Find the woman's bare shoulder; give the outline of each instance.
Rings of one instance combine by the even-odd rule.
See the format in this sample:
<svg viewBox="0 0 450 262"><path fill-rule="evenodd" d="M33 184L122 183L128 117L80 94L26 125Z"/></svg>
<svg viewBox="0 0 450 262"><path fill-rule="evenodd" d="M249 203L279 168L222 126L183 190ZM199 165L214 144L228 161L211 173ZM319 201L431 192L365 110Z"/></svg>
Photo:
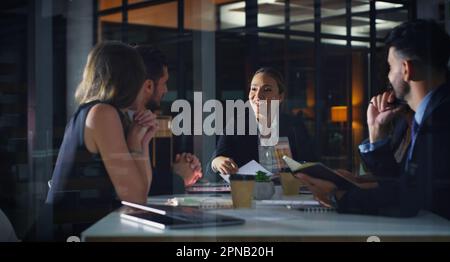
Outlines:
<svg viewBox="0 0 450 262"><path fill-rule="evenodd" d="M121 129L122 125L119 114L117 110L114 106L104 103L100 103L93 106L89 112L86 119L86 127L91 128L94 130L101 130L101 132L106 131L112 131L117 128Z"/></svg>

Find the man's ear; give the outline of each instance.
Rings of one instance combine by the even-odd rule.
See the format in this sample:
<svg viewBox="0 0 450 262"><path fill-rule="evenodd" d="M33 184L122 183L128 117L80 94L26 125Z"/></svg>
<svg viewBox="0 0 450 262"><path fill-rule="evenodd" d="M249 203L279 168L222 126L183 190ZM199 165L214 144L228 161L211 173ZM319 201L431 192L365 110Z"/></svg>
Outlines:
<svg viewBox="0 0 450 262"><path fill-rule="evenodd" d="M146 80L145 80L144 84L144 88L145 92L149 94L150 95L152 95L154 91L155 87L154 82L153 80L148 79Z"/></svg>
<svg viewBox="0 0 450 262"><path fill-rule="evenodd" d="M410 60L404 60L402 63L402 69L403 81L407 82L414 79L415 75L415 72L413 62Z"/></svg>

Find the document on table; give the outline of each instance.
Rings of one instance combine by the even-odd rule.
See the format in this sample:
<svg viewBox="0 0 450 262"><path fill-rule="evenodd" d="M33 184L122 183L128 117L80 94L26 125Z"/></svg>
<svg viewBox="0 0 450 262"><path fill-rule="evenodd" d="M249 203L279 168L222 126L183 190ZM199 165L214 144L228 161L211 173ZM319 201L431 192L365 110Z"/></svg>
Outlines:
<svg viewBox="0 0 450 262"><path fill-rule="evenodd" d="M265 172L267 176L272 176L273 174L261 165L256 161L255 160L251 160L251 161L244 165L245 166L240 167L237 173L237 174L246 175L257 175L255 174L259 171ZM220 174L223 179L228 183L230 183L229 176L229 175Z"/></svg>

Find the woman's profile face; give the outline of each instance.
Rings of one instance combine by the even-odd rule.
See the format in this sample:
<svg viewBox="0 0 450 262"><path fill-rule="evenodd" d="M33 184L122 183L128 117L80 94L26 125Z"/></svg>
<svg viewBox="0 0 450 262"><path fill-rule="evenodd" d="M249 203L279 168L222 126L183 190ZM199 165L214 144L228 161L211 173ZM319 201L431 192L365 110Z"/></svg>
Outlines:
<svg viewBox="0 0 450 262"><path fill-rule="evenodd" d="M259 105L260 107L261 102L266 101L268 109L270 108L271 100L280 100L280 103L283 99L283 93L281 93L278 85L275 79L273 79L270 75L263 73L257 73L253 78L251 82L249 94L249 100L254 111L257 117L260 111Z"/></svg>

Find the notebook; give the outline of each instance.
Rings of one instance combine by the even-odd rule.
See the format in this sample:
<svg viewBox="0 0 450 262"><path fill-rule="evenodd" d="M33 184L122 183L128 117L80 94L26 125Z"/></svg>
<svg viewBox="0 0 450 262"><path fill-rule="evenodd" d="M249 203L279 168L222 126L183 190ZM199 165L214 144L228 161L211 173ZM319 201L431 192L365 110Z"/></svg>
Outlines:
<svg viewBox="0 0 450 262"><path fill-rule="evenodd" d="M336 211L336 209L334 208L319 206L321 207L315 206L301 206L303 207L298 207L297 210L305 212L317 213L332 212Z"/></svg>
<svg viewBox="0 0 450 262"><path fill-rule="evenodd" d="M230 186L228 183L222 182L224 183L201 183L195 184L185 189L187 193L195 193L193 194L202 193L228 193L231 191Z"/></svg>
<svg viewBox="0 0 450 262"><path fill-rule="evenodd" d="M282 205L301 206L305 205L310 206L320 206L320 203L316 200L262 200L257 204L262 205L269 205L267 206L275 205L273 206Z"/></svg>
<svg viewBox="0 0 450 262"><path fill-rule="evenodd" d="M179 197L169 198L166 203L167 205L172 206L180 206L197 207L203 209L222 209L233 208L232 198L228 198L222 197L217 196L217 197L208 196L202 197L204 196L190 196L188 197Z"/></svg>
<svg viewBox="0 0 450 262"><path fill-rule="evenodd" d="M309 212L326 212L335 211L335 209L333 208L325 207L320 204L317 200L262 200L262 201L258 203L258 205L265 206L284 206L288 208L289 209L295 209L300 211Z"/></svg>
<svg viewBox="0 0 450 262"><path fill-rule="evenodd" d="M304 173L312 177L329 181L335 184L339 189L346 190L353 188L359 185L348 177L344 177L340 174L321 163L316 162L300 163L284 155L283 159L289 167L293 173L298 172Z"/></svg>
<svg viewBox="0 0 450 262"><path fill-rule="evenodd" d="M192 207L178 207L158 205L141 205L124 201L121 201L123 205L134 208L132 211L121 213L121 218L131 221L140 223L161 229L180 229L222 226L245 224L245 220L243 219L217 214L208 213Z"/></svg>

